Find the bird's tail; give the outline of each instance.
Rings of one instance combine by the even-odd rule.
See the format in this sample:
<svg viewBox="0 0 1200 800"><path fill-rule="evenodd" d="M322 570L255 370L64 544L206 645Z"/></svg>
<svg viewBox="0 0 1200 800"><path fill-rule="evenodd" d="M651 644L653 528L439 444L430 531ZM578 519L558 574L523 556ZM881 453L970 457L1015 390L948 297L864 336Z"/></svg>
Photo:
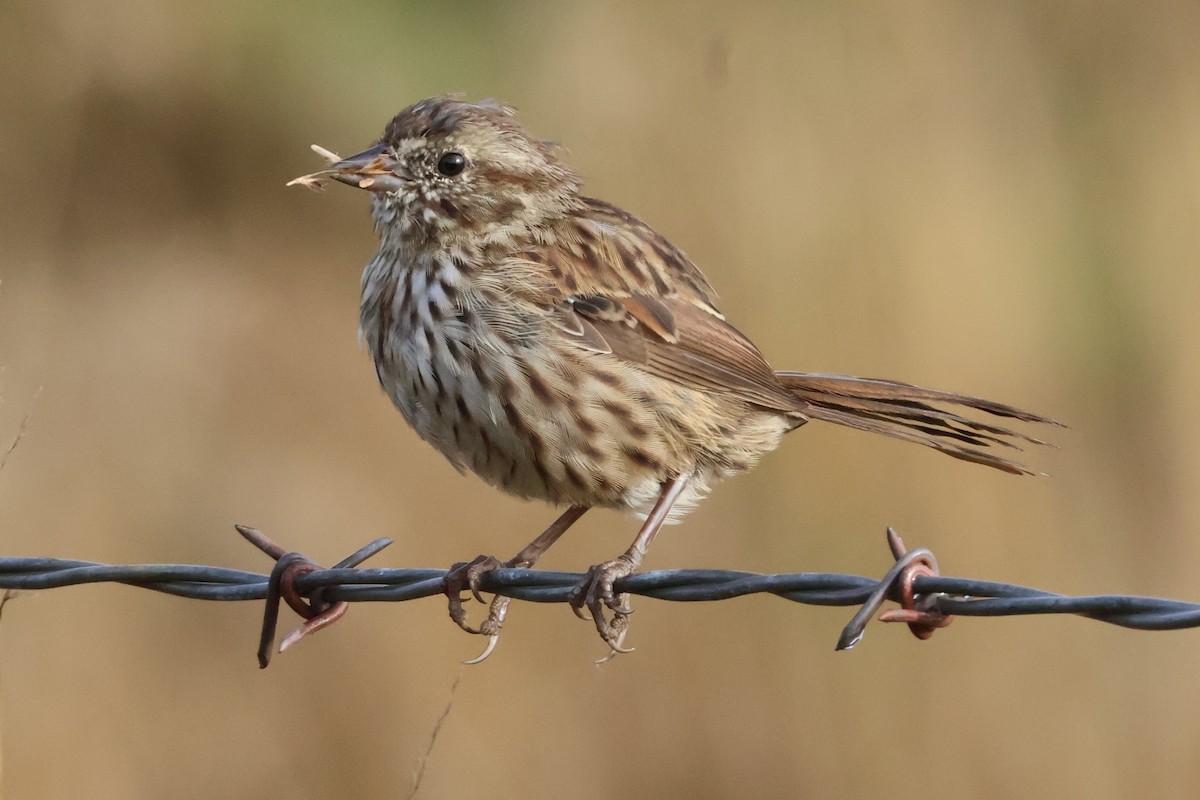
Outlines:
<svg viewBox="0 0 1200 800"><path fill-rule="evenodd" d="M1021 449L1022 443L1042 445L1046 442L1007 428L963 416L958 411L968 409L1023 422L1062 425L1053 420L1003 404L956 393L940 391L888 380L860 378L833 374L786 372L776 372L779 381L803 402L801 413L805 416L928 446L953 457L989 466L1014 474L1037 474L1022 464L997 453L993 448Z"/></svg>

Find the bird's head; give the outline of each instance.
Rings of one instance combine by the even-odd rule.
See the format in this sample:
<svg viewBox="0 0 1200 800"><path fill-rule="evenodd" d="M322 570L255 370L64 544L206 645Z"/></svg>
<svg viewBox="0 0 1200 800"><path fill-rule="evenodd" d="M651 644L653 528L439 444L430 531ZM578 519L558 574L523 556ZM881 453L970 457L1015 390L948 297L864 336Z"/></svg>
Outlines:
<svg viewBox="0 0 1200 800"><path fill-rule="evenodd" d="M373 212L383 234L449 243L462 236L504 237L516 228L537 226L549 215L567 213L577 194L580 180L559 159L554 145L531 136L516 122L514 109L491 100L473 104L449 96L425 99L401 111L391 120L378 142L361 153L332 162L327 169L293 182L312 183L327 177L373 193Z"/></svg>

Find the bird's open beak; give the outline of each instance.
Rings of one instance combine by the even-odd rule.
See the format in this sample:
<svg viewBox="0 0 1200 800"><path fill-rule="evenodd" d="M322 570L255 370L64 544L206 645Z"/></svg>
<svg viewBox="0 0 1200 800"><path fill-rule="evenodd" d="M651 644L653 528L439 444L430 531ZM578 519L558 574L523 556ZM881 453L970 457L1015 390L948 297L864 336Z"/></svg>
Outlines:
<svg viewBox="0 0 1200 800"><path fill-rule="evenodd" d="M325 180L330 179L374 192L386 192L397 191L404 186L405 178L399 170L399 165L386 146L381 143L343 160L329 151L314 145L313 149L331 162L326 169L294 179L288 185L298 184L316 188Z"/></svg>

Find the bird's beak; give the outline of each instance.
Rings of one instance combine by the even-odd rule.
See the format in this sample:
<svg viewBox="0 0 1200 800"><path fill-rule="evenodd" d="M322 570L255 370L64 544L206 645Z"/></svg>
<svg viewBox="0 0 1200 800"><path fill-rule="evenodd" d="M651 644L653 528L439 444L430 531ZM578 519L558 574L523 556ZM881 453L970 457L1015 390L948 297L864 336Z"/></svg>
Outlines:
<svg viewBox="0 0 1200 800"><path fill-rule="evenodd" d="M397 171L398 164L385 145L380 143L362 152L336 162L328 168L330 177L346 184L373 191L395 191L403 187L404 179Z"/></svg>
<svg viewBox="0 0 1200 800"><path fill-rule="evenodd" d="M406 178L400 170L399 164L384 144L380 143L364 151L344 159L340 159L329 151L314 145L313 149L332 162L326 169L292 180L288 185L304 185L317 189L324 180L331 179L353 186L375 192L392 192L401 189L405 184Z"/></svg>

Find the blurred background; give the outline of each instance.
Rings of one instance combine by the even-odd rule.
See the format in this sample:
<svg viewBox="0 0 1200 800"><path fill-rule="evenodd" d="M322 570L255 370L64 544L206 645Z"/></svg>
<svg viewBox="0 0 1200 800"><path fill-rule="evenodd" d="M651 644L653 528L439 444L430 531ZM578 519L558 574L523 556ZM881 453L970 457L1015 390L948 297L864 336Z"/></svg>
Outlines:
<svg viewBox="0 0 1200 800"><path fill-rule="evenodd" d="M373 566L445 566L484 551L510 556L555 516L552 508L511 499L455 471L408 429L381 392L356 339L359 272L376 247L365 195L338 187L317 195L283 183L320 165L310 142L347 154L369 144L401 106L447 90L512 102L531 131L563 143L591 193L633 210L689 252L720 290L726 314L780 367L897 378L1007 401L1069 423L1027 461L1055 477L1020 479L856 432L808 426L657 541L646 566L883 573L886 524L937 553L946 572L1068 592L1200 597L1200 269L1200 8L1192 3L700 3L670 9L641 3L283 3L21 0L0 6L0 453L28 422L0 475L0 553L125 562L199 562L263 570L270 564L231 529L246 522L327 564L380 535L397 539ZM638 653L595 667L604 650L591 627L560 606L514 605L499 649L486 664L460 672L483 644L450 624L442 600L362 607L259 672L254 660L260 605L195 603L122 587L94 586L23 595L5 608L0 633L0 758L4 798L401 797L461 674L420 791L423 797L926 797L931 784L956 797L1194 797L1200 784L1200 633L1136 633L1070 617L967 620L921 644L902 627L873 626L854 652L832 651L851 610L800 607L764 596L696 606L639 600L629 641ZM585 518L545 560L546 568L578 570L625 549L637 521L601 511Z"/></svg>

